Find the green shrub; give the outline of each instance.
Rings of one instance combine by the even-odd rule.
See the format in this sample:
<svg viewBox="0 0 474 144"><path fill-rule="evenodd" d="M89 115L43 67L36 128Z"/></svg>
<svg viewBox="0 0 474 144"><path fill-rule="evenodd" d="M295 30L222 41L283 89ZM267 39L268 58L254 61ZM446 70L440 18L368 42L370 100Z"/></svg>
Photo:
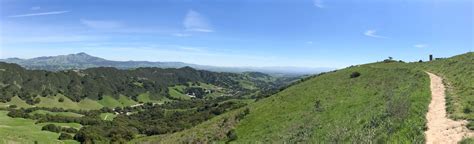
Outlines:
<svg viewBox="0 0 474 144"><path fill-rule="evenodd" d="M474 121L470 121L467 126L468 129L473 130L474 130Z"/></svg>
<svg viewBox="0 0 474 144"><path fill-rule="evenodd" d="M231 130L227 133L228 142L229 141L233 141L237 139L238 138L236 133L234 129L233 129Z"/></svg>
<svg viewBox="0 0 474 144"><path fill-rule="evenodd" d="M10 105L9 108L13 109L17 108L17 105Z"/></svg>
<svg viewBox="0 0 474 144"><path fill-rule="evenodd" d="M64 102L64 97L63 99L62 97L58 99L58 102Z"/></svg>
<svg viewBox="0 0 474 144"><path fill-rule="evenodd" d="M69 134L63 133L61 133L58 139L61 140L70 140L74 138Z"/></svg>
<svg viewBox="0 0 474 144"><path fill-rule="evenodd" d="M474 144L474 138L467 138L465 139L464 139L460 142L458 143L461 144Z"/></svg>
<svg viewBox="0 0 474 144"><path fill-rule="evenodd" d="M47 125L46 125L42 127L42 130L47 131L56 132L60 132L61 130L61 128L56 126L53 124L49 124Z"/></svg>
<svg viewBox="0 0 474 144"><path fill-rule="evenodd" d="M358 72L352 72L350 76L350 78L356 78L360 76L361 74Z"/></svg>

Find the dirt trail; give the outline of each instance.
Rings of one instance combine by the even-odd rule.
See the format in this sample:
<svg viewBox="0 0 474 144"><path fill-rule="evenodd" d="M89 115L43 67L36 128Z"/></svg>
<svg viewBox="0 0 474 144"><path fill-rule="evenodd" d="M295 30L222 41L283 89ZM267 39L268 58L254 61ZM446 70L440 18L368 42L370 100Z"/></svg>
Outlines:
<svg viewBox="0 0 474 144"><path fill-rule="evenodd" d="M456 121L452 120L447 117L445 102L445 88L442 82L442 78L431 73L427 72L431 80L430 85L432 98L429 106L429 110L426 116L428 129L425 131L426 141L427 144L455 144L461 140L465 137L470 136L474 136L474 133L469 131L466 127L467 121Z"/></svg>

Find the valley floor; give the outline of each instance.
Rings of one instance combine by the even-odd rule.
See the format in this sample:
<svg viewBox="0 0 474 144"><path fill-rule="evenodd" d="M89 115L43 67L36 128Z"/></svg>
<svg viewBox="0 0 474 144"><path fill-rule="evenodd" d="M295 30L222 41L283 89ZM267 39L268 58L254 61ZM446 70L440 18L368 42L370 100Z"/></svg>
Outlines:
<svg viewBox="0 0 474 144"><path fill-rule="evenodd" d="M445 88L442 81L442 78L431 73L427 72L430 78L430 85L432 98L429 106L429 110L426 116L428 129L425 133L426 137L426 144L449 144L453 143L454 144L460 141L465 137L470 137L474 136L474 132L470 131L466 128L467 121L463 120L457 121L452 120L447 117L446 107L445 92Z"/></svg>

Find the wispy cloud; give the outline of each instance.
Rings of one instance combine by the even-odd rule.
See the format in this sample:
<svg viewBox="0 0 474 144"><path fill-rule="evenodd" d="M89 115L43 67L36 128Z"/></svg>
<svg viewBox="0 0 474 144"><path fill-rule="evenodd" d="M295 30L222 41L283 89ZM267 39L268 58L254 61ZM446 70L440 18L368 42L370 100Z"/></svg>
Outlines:
<svg viewBox="0 0 474 144"><path fill-rule="evenodd" d="M430 46L426 44L416 44L412 47L419 48L424 48Z"/></svg>
<svg viewBox="0 0 474 144"><path fill-rule="evenodd" d="M196 47L182 46L178 46L179 49L182 50L193 52L201 52L204 50L202 48Z"/></svg>
<svg viewBox="0 0 474 144"><path fill-rule="evenodd" d="M35 7L31 7L31 10L40 10L42 8L38 6L33 6Z"/></svg>
<svg viewBox="0 0 474 144"><path fill-rule="evenodd" d="M313 41L307 41L306 44L313 44Z"/></svg>
<svg viewBox="0 0 474 144"><path fill-rule="evenodd" d="M71 11L52 11L48 12L34 13L25 14L15 15L13 15L7 17L14 18L25 17L38 16L53 15L55 15L67 13Z"/></svg>
<svg viewBox="0 0 474 144"><path fill-rule="evenodd" d="M76 42L93 41L104 40L104 38L90 35L55 35L51 36L40 36L20 37L10 37L2 40L6 43L61 43L72 42Z"/></svg>
<svg viewBox="0 0 474 144"><path fill-rule="evenodd" d="M209 22L204 16L197 12L193 10L189 10L184 19L183 24L186 31L203 32L214 32L214 31Z"/></svg>
<svg viewBox="0 0 474 144"><path fill-rule="evenodd" d="M313 0L313 5L319 8L324 8L325 6L323 2L323 0Z"/></svg>
<svg viewBox="0 0 474 144"><path fill-rule="evenodd" d="M89 27L96 29L111 29L118 28L122 27L122 24L120 22L104 20L94 20L80 19L81 23Z"/></svg>
<svg viewBox="0 0 474 144"><path fill-rule="evenodd" d="M193 36L191 34L183 33L176 33L172 34L173 36L180 37L186 37Z"/></svg>
<svg viewBox="0 0 474 144"><path fill-rule="evenodd" d="M376 30L366 30L368 31L364 32L364 35L369 37L380 38L389 38L384 36L378 35Z"/></svg>

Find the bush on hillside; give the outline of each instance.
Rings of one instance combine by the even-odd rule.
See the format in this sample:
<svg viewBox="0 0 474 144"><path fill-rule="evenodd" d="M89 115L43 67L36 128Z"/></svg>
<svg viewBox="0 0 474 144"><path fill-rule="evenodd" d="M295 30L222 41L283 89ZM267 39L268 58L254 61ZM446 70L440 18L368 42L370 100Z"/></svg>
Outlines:
<svg viewBox="0 0 474 144"><path fill-rule="evenodd" d="M323 110L322 105L320 100L316 100L315 104L314 105L316 111L318 112L322 112Z"/></svg>
<svg viewBox="0 0 474 144"><path fill-rule="evenodd" d="M61 133L58 139L61 140L70 140L74 138L69 134L63 133Z"/></svg>
<svg viewBox="0 0 474 144"><path fill-rule="evenodd" d="M227 134L228 141L233 141L237 139L238 138L236 133L235 130L231 129L233 130L230 130Z"/></svg>
<svg viewBox="0 0 474 144"><path fill-rule="evenodd" d="M352 74L351 72L350 78L356 78L360 76L361 74L358 72L353 72Z"/></svg>
<svg viewBox="0 0 474 144"><path fill-rule="evenodd" d="M474 130L474 121L470 121L467 126L468 129L473 130Z"/></svg>
<svg viewBox="0 0 474 144"><path fill-rule="evenodd" d="M49 124L47 125L46 125L42 127L42 130L47 131L56 132L60 132L61 130L61 128L56 126L53 124Z"/></svg>
<svg viewBox="0 0 474 144"><path fill-rule="evenodd" d="M9 108L13 109L17 108L17 105L10 105Z"/></svg>
<svg viewBox="0 0 474 144"><path fill-rule="evenodd" d="M58 102L64 102L64 98L62 97L58 99Z"/></svg>

